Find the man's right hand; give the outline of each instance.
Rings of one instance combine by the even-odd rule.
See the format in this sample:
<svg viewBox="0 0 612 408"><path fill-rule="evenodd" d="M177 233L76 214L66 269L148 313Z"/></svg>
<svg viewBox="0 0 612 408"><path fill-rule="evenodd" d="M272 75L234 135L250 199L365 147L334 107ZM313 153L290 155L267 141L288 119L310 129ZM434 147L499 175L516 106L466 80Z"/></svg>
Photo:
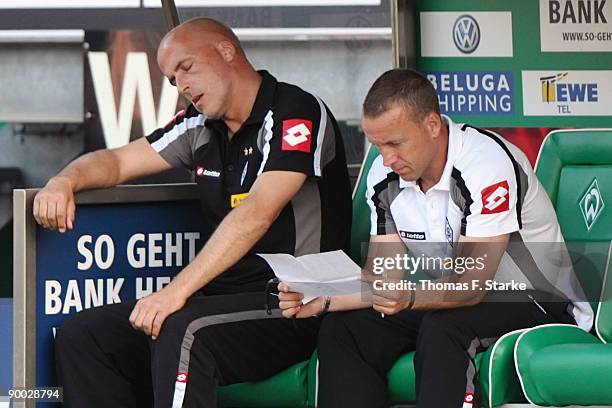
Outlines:
<svg viewBox="0 0 612 408"><path fill-rule="evenodd" d="M96 188L104 188L114 186L134 178L158 173L170 169L171 165L156 152L144 136L124 146L114 149L105 149L85 154L72 162L56 176L50 179L46 186L35 196L33 214L38 224L49 229L58 230L62 233L73 228L75 216L75 203L74 192Z"/></svg>
<svg viewBox="0 0 612 408"><path fill-rule="evenodd" d="M282 315L287 318L297 317L298 318L307 318L319 315L323 310L324 297L318 297L303 305L303 294L298 292L292 292L287 284L281 281L278 286L279 292L279 307L282 311Z"/></svg>
<svg viewBox="0 0 612 408"><path fill-rule="evenodd" d="M62 233L73 228L75 216L75 208L74 193L70 181L67 177L57 176L50 179L46 185L36 196L34 200L33 211L33 215L39 225L52 230L58 230Z"/></svg>

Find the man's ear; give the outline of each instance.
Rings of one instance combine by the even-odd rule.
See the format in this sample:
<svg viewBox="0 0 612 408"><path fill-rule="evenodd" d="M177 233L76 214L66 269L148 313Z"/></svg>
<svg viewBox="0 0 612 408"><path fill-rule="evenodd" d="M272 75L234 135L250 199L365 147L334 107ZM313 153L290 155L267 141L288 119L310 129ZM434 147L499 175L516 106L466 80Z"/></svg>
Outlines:
<svg viewBox="0 0 612 408"><path fill-rule="evenodd" d="M433 112L429 112L424 119L424 125L428 131L428 132L432 138L437 138L440 133L441 128L442 124L441 116Z"/></svg>
<svg viewBox="0 0 612 408"><path fill-rule="evenodd" d="M236 53L236 51L235 46L229 41L225 40L220 42L216 45L216 48L219 53L224 60L229 63L233 60Z"/></svg>

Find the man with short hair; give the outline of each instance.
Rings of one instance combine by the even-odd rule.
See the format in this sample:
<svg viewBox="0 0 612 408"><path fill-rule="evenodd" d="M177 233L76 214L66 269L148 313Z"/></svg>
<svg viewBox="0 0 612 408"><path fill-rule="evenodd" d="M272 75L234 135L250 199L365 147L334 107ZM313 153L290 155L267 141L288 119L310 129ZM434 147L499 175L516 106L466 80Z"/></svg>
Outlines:
<svg viewBox="0 0 612 408"><path fill-rule="evenodd" d="M263 308L266 283L274 276L268 264L255 253L286 253L298 255L349 248L351 212L350 189L342 140L334 116L320 99L295 86L279 82L266 71L255 71L246 57L237 38L228 27L212 19L198 17L171 30L162 40L156 57L163 73L192 104L167 126L118 149L104 150L84 155L53 177L34 199L34 216L40 225L63 232L73 227L75 215L74 193L86 189L112 186L133 178L164 171L174 166L184 166L194 171L209 238L202 250L165 288L142 299L83 311L68 319L58 330L55 342L58 376L64 388L64 404L68 407L182 407L217 407L216 385L261 380L297 362L307 359L314 349L319 323L317 317L294 323L282 318L277 308L269 316Z"/></svg>
<svg viewBox="0 0 612 408"><path fill-rule="evenodd" d="M315 299L305 305L286 283L279 283L281 307L285 316L307 317L320 308L338 312L325 316L319 335L319 407L385 407L388 402L386 376L392 366L404 352L415 350L416 404L419 408L446 408L471 407L480 403L474 356L507 332L546 323L561 322L575 324L588 331L592 326L593 312L574 273L551 202L536 177L526 157L517 147L489 132L454 122L441 114L435 89L425 77L412 70L394 69L379 77L368 92L363 107L362 127L368 138L380 151L368 174L366 198L371 210L371 236L366 269L377 273L366 278L373 282L373 295L359 294ZM421 271L429 275L423 284L418 281L404 290L384 289L383 284L407 283L405 279L387 279L372 267L384 265L375 259L390 260L392 265L386 272L403 276L407 267L401 255L407 250L423 267Z"/></svg>

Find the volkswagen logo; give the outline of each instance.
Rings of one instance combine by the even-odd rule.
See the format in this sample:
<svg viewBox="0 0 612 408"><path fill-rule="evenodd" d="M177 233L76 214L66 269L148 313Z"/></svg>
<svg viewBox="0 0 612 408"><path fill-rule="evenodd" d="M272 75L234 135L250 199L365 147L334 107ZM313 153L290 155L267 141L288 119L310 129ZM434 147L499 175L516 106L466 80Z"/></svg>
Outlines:
<svg viewBox="0 0 612 408"><path fill-rule="evenodd" d="M477 21L471 16L466 14L457 18L453 27L453 39L456 46L461 53L469 54L475 51L479 44L480 40L480 30Z"/></svg>

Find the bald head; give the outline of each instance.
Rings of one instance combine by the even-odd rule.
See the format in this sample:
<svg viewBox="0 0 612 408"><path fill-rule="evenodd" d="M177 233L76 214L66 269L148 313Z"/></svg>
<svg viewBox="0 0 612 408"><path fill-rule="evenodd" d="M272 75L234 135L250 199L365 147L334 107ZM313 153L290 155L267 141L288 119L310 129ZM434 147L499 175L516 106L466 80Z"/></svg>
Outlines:
<svg viewBox="0 0 612 408"><path fill-rule="evenodd" d="M160 44L160 49L166 46L171 42L176 40L184 42L189 42L193 44L208 45L214 45L222 41L228 41L235 48L237 53L244 55L240 41L231 28L220 22L211 18L203 17L198 17L186 21L175 27L164 36Z"/></svg>

